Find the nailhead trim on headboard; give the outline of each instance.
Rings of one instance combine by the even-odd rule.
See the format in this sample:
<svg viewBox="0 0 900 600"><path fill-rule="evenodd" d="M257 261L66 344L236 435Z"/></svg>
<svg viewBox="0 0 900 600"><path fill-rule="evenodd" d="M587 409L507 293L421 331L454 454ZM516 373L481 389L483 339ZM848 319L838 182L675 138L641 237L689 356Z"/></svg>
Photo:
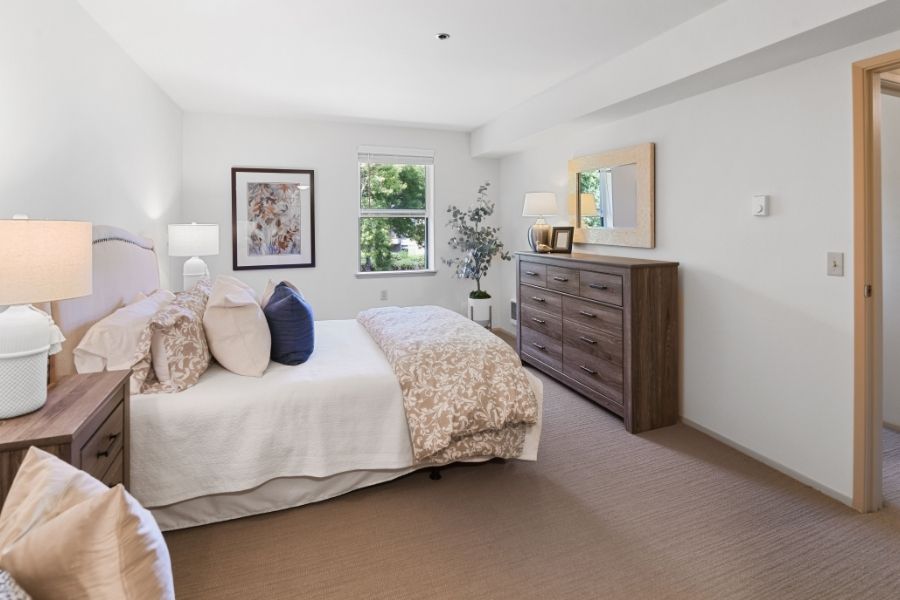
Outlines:
<svg viewBox="0 0 900 600"><path fill-rule="evenodd" d="M125 239L120 237L106 237L93 240L93 244L112 241L118 241L131 244L143 249L152 251L155 247L141 244L132 240Z"/></svg>

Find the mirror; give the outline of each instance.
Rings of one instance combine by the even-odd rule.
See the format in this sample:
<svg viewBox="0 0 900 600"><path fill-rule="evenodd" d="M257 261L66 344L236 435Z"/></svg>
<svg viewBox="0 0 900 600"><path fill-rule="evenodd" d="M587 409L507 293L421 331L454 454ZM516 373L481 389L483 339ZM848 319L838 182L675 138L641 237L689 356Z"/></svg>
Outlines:
<svg viewBox="0 0 900 600"><path fill-rule="evenodd" d="M654 145L651 143L577 158L569 161L569 211L575 222L574 242L579 243L617 245L650 248L655 246L654 201Z"/></svg>

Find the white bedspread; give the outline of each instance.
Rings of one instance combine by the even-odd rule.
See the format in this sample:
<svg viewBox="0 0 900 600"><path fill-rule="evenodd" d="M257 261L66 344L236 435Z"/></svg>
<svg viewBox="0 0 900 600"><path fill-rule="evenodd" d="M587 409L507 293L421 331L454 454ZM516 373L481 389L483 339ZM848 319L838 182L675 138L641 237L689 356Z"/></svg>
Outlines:
<svg viewBox="0 0 900 600"><path fill-rule="evenodd" d="M146 507L161 506L204 495L247 490L277 477L296 476L322 477L352 470L404 468L412 465L412 454L399 384L384 356L367 332L354 320L316 322L316 350L308 362L294 367L271 363L263 378L241 377L214 365L194 387L176 394L152 394L133 396L131 416L131 493Z"/></svg>

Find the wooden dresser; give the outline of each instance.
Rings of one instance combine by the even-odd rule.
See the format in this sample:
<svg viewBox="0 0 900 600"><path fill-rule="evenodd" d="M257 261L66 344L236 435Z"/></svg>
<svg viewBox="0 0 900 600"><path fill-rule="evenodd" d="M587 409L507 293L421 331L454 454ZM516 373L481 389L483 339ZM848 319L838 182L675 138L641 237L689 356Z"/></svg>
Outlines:
<svg viewBox="0 0 900 600"><path fill-rule="evenodd" d="M0 421L0 504L4 502L17 471L29 448L35 446L83 470L110 487L122 482L127 489L129 482L129 387L130 371L115 371L67 376L49 388L46 406L30 414Z"/></svg>
<svg viewBox="0 0 900 600"><path fill-rule="evenodd" d="M678 377L679 351L677 287L677 263L583 254L542 254L519 252L517 305L519 309L517 347L521 359L623 418L627 431L635 433L674 424L678 416L679 384Z"/></svg>

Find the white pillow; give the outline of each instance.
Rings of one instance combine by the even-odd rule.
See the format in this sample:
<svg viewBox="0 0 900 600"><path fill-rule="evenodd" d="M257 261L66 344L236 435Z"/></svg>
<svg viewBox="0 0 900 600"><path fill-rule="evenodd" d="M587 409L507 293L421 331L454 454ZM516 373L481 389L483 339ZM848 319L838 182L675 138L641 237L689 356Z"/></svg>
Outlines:
<svg viewBox="0 0 900 600"><path fill-rule="evenodd" d="M158 290L151 295L119 309L92 326L85 335L74 351L75 368L78 373L87 373L108 370L120 370L131 369L140 357L136 356L141 335L156 312L174 299L174 294L166 290Z"/></svg>
<svg viewBox="0 0 900 600"><path fill-rule="evenodd" d="M11 487L0 528L0 535L17 538L0 554L0 568L10 573L23 588L36 598L91 598L110 599L175 598L169 553L163 537L152 515L119 485L111 489L53 456L32 447ZM17 532L14 536L6 536L7 529Z"/></svg>
<svg viewBox="0 0 900 600"><path fill-rule="evenodd" d="M271 348L271 336L267 321L253 289L236 278L225 276L218 276L214 283L203 318L203 324L211 354L223 367L237 374L248 376L262 376L269 363Z"/></svg>

